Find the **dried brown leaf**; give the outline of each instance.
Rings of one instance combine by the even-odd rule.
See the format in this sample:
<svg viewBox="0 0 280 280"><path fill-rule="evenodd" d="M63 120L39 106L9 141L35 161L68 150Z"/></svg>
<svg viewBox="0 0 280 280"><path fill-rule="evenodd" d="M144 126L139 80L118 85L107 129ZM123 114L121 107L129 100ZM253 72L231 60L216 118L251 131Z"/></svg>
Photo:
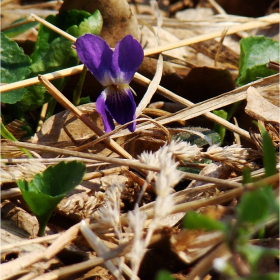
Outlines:
<svg viewBox="0 0 280 280"><path fill-rule="evenodd" d="M263 97L260 94L257 89L251 86L247 90L247 105L245 108L245 112L253 118L258 120L270 122L274 122L279 123L279 108L268 101Z"/></svg>

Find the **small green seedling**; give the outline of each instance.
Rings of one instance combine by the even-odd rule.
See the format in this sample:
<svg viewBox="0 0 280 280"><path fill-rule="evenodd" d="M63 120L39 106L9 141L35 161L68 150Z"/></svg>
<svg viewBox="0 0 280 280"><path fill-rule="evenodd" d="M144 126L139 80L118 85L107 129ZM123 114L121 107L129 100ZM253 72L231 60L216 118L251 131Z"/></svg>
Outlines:
<svg viewBox="0 0 280 280"><path fill-rule="evenodd" d="M57 205L66 195L70 191L79 184L80 184L86 171L86 167L83 163L75 161L66 163L62 162L54 166L50 166L42 173L35 175L33 179L29 182L25 180L17 180L17 184L21 191L24 199L37 218L39 223L39 229L38 236L43 236L48 221Z"/></svg>

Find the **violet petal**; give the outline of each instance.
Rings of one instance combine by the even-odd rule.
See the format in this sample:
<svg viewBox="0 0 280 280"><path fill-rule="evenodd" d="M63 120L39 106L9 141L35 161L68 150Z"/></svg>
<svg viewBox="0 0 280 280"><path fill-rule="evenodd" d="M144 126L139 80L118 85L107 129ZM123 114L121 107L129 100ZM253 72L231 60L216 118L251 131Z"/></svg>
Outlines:
<svg viewBox="0 0 280 280"><path fill-rule="evenodd" d="M112 64L110 70L110 74L113 81L113 84L117 85L124 84L129 84L131 81L135 73L141 64L143 60L144 56L143 50L139 42L132 37L131 35L127 35L120 41L117 44L112 57Z"/></svg>
<svg viewBox="0 0 280 280"><path fill-rule="evenodd" d="M91 34L85 34L77 39L75 45L78 56L81 61L89 70L103 86L107 86L113 83L110 77L109 69L111 65L113 52L108 45L103 39L98 36Z"/></svg>
<svg viewBox="0 0 280 280"><path fill-rule="evenodd" d="M115 127L112 116L110 114L106 109L105 100L106 102L106 94L104 90L97 99L96 102L96 109L99 114L101 114L104 127L104 131L107 133L113 130Z"/></svg>
<svg viewBox="0 0 280 280"><path fill-rule="evenodd" d="M110 112L111 116L120 124L124 124L131 121L136 119L136 104L132 93L128 85L124 85L126 86L121 86L117 87L117 89L112 86L106 88L105 90L107 94L107 97L105 101L105 106L106 110ZM136 126L136 122L134 122L128 125L128 129L132 132L135 130Z"/></svg>

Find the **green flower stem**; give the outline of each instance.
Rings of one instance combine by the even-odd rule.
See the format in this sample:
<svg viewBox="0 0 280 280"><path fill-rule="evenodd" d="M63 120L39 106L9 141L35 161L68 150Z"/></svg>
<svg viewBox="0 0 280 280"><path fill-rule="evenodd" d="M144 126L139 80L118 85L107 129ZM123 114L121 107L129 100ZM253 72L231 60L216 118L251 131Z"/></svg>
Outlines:
<svg viewBox="0 0 280 280"><path fill-rule="evenodd" d="M45 229L47 225L47 223L49 219L49 218L44 217L46 216L42 217L36 216L39 223L39 226L38 237L40 237L44 236L45 232Z"/></svg>
<svg viewBox="0 0 280 280"><path fill-rule="evenodd" d="M76 107L77 106L80 104L80 98L82 91L83 86L87 71L87 68L84 66L79 78L79 81L76 88L73 93L73 103Z"/></svg>
<svg viewBox="0 0 280 280"><path fill-rule="evenodd" d="M57 103L57 101L52 97L50 101L48 102L48 106L45 119L46 120L52 116L56 105Z"/></svg>

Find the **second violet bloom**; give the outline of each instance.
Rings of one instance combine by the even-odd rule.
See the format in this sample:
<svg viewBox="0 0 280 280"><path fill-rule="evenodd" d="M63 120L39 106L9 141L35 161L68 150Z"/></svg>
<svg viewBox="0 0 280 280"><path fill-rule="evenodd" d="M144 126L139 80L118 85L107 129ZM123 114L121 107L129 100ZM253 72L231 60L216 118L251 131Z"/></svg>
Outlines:
<svg viewBox="0 0 280 280"><path fill-rule="evenodd" d="M121 125L136 119L136 105L132 91L129 85L135 73L141 64L144 56L142 47L139 42L130 35L128 35L118 42L114 51L114 53L105 41L101 38L95 35L89 34L85 34L77 39L76 44L76 49L78 56L81 61L105 88L96 101L96 108L102 117L105 133L109 132L115 128L113 119ZM128 125L128 129L132 132L136 129L136 121Z"/></svg>

